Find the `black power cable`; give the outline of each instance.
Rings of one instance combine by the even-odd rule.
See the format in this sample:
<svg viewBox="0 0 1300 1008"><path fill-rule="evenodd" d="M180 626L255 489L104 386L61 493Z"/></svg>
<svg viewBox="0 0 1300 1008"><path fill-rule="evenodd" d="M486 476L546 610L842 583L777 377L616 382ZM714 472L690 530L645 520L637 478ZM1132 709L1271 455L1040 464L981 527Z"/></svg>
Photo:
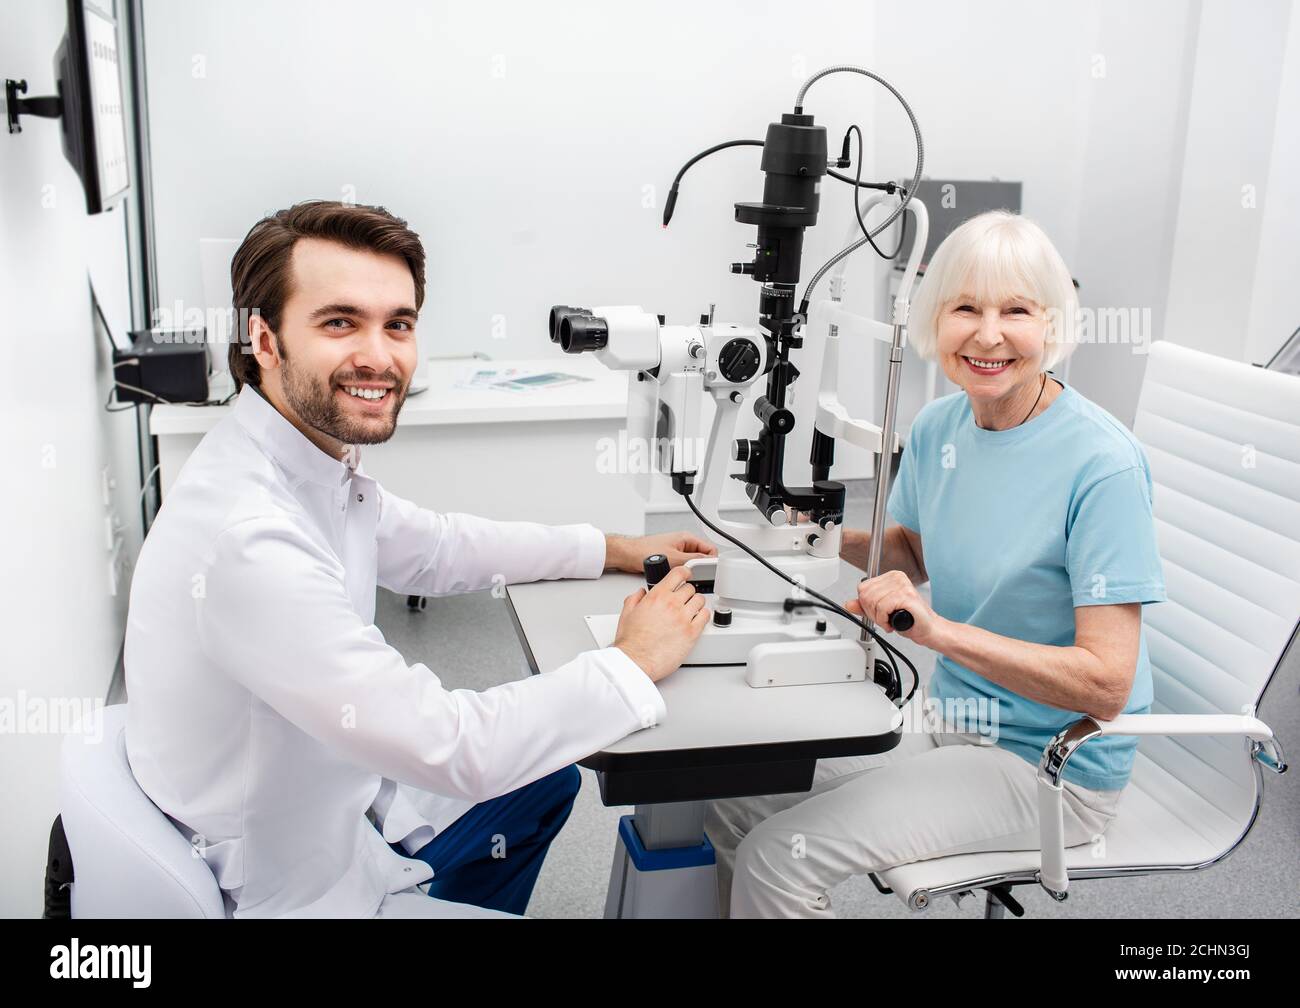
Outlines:
<svg viewBox="0 0 1300 1008"><path fill-rule="evenodd" d="M866 226L855 187L853 198L856 219L864 237L878 256L886 261L895 261L902 250L906 232L905 227L906 216L901 218L899 241L893 253L886 255L876 244L871 233ZM856 132L858 144L858 155L855 176L855 183L860 180L864 157L864 141L862 132L859 126L855 124L849 127L845 135L845 147L847 148L849 135ZM893 187L889 191L894 192Z"/></svg>
<svg viewBox="0 0 1300 1008"><path fill-rule="evenodd" d="M895 218L902 217L921 180L924 163L924 147L918 123L909 105L898 90L877 74L860 67L844 65L839 65L824 69L810 77L801 88L795 103L794 113L802 114L805 95L812 84L830 74L845 72L857 73L872 79L890 91L902 106L913 127L916 144L916 163L910 187L899 187L903 195L901 202L872 233L881 234ZM851 254L867 242L863 239L859 239L835 254L817 270L805 288L800 304L799 313L806 319L810 307L812 294L822 277L837 263Z"/></svg>

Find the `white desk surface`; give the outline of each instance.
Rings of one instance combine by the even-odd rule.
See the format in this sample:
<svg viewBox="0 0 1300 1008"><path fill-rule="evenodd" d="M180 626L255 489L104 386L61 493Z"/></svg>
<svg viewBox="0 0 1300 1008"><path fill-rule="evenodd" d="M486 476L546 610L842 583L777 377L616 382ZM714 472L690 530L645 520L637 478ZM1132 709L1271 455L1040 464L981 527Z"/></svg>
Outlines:
<svg viewBox="0 0 1300 1008"><path fill-rule="evenodd" d="M898 729L903 715L872 682L765 688L751 688L745 681L745 667L682 667L658 684L668 710L664 724L635 732L607 748L602 755L650 754L725 747L772 747L770 757L778 759L780 747L828 750L813 755L841 755L836 749L853 749L851 740L882 735ZM532 672L545 673L596 647L584 620L585 615L619 612L624 598L645 583L642 578L628 574L609 574L594 580L545 581L507 587L507 594Z"/></svg>
<svg viewBox="0 0 1300 1008"><path fill-rule="evenodd" d="M430 360L427 375L420 378L428 389L404 402L397 426L502 423L625 418L627 410L628 379L626 373L610 371L589 355L567 355L533 360ZM582 376L592 380L519 392L489 388L469 389L456 387L457 381L470 370L514 367L526 373L561 372ZM203 434L232 409L232 405L217 406L158 405L150 411L150 431L154 436Z"/></svg>

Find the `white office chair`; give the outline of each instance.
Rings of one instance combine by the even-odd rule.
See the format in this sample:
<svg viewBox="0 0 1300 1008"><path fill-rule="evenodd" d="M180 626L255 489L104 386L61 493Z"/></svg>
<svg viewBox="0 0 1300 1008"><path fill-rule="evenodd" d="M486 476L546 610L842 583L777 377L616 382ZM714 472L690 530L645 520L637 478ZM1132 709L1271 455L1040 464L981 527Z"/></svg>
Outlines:
<svg viewBox="0 0 1300 1008"><path fill-rule="evenodd" d="M61 802L63 826L71 853L75 878L71 888L72 917L119 918L225 918L223 895L205 860L196 856L188 840L140 789L129 766L125 745L126 705L104 707L98 742L71 734L63 741Z"/></svg>
<svg viewBox="0 0 1300 1008"><path fill-rule="evenodd" d="M205 859L196 855L186 836L156 807L138 785L129 766L125 745L126 705L115 705L101 710L102 730L66 736L62 751L61 818L74 878L69 889L72 918L227 918L224 897ZM508 917L512 915L433 898L412 889L386 898L380 915L389 918L445 918ZM62 886L47 873L47 909L63 901L49 894ZM52 838L51 856L61 861L56 839Z"/></svg>
<svg viewBox="0 0 1300 1008"><path fill-rule="evenodd" d="M1144 620L1155 689L1151 712L1100 723L1086 716L1052 740L1039 768L1041 850L954 855L905 865L883 873L880 880L913 910L924 910L936 896L986 892L986 918L1023 912L1010 894L1012 886L1039 883L1056 899L1065 900L1070 880L1201 870L1221 861L1241 843L1256 820L1262 796L1262 766L1281 774L1287 767L1269 728L1252 715L1300 628L1300 379L1161 342L1151 345L1134 430L1149 456L1154 483L1154 509L1169 601L1144 608ZM1090 739L1107 733L1141 736L1133 774L1102 842L1065 849L1061 846L1060 773L1071 754Z"/></svg>

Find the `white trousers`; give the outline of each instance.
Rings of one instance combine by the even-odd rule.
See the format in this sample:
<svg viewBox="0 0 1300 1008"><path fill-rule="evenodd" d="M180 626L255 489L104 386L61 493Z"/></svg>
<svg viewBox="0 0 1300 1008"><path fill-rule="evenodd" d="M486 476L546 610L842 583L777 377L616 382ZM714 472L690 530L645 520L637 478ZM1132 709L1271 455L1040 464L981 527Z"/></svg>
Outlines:
<svg viewBox="0 0 1300 1008"><path fill-rule="evenodd" d="M811 792L715 801L707 809L705 830L717 853L720 909L734 918L767 917L833 918L828 890L848 878L938 856L986 851L1039 849L1036 766L1004 748L981 742L980 735L949 732L905 732L897 747L884 755L818 760ZM1096 841L1112 821L1121 790L1092 790L1067 782L1063 782L1065 844L1071 846Z"/></svg>

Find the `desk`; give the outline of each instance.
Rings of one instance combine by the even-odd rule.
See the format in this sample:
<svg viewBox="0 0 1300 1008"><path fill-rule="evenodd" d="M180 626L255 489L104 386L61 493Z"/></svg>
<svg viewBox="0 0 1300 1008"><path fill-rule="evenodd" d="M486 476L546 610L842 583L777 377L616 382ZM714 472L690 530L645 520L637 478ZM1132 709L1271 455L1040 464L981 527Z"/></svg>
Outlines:
<svg viewBox="0 0 1300 1008"><path fill-rule="evenodd" d="M871 681L774 688L752 688L744 682L744 667L693 667L679 669L658 685L669 712L663 724L634 733L580 762L596 772L604 805L637 805L633 821L636 836L646 849L663 853L709 846L702 833L705 802L716 798L810 791L817 758L886 752L901 738L902 714ZM507 587L507 601L530 671L536 674L554 670L595 645L583 616L620 611L623 598L645 582L631 574L609 574L597 580L548 581ZM651 885L643 878L632 880L625 850L628 824L625 818L613 868L606 916L716 916L716 889L707 893L711 862L686 865L703 876ZM656 880L673 872L652 872Z"/></svg>
<svg viewBox="0 0 1300 1008"><path fill-rule="evenodd" d="M686 511L685 506L664 480L655 480L649 503L638 494L633 477L621 472L601 472L602 444L616 444L627 423L628 375L607 369L589 354L532 360L430 360L419 381L429 387L404 403L393 438L383 444L362 447L363 470L393 493L440 512L463 512L498 520L528 520L550 524L589 523L604 531L640 536L645 530L644 514L648 511ZM157 438L160 487L164 498L185 460L212 426L231 411L232 406L158 405L150 412L150 433ZM456 387L467 370L508 367L535 373L557 371L587 377L589 381L521 392ZM723 504L732 508L751 508L740 483L730 479L724 489ZM212 390L213 398L224 398L230 391L229 384Z"/></svg>
<svg viewBox="0 0 1300 1008"><path fill-rule="evenodd" d="M617 440L627 421L627 375L610 371L589 356L523 361L432 360L422 378L428 389L404 403L394 436L384 444L362 447L363 470L388 490L425 507L444 512L464 512L498 520L527 520L553 524L588 522L605 531L638 535L644 532L645 505L628 475L599 472L598 459L603 438ZM233 407L164 405L151 409L150 432L158 439L159 477L164 498L184 462L206 432ZM523 392L456 387L466 370L510 367L539 372L560 371L588 377L589 381Z"/></svg>

